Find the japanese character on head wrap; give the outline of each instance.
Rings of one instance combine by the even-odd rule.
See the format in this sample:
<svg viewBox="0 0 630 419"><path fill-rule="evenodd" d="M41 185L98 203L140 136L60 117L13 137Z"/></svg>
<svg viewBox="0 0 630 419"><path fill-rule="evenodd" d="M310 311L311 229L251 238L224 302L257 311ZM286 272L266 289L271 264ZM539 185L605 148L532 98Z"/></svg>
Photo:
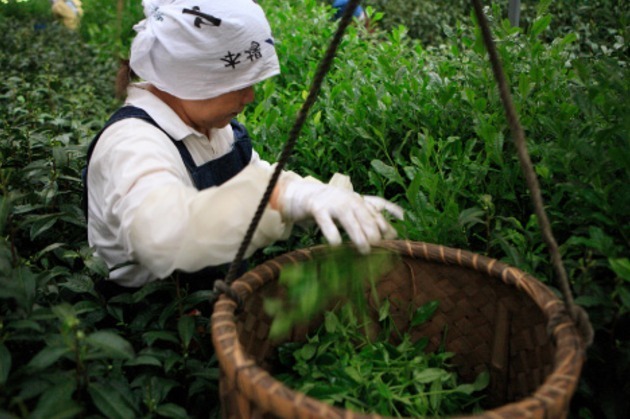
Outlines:
<svg viewBox="0 0 630 419"><path fill-rule="evenodd" d="M254 0L143 0L145 19L133 27L138 32L131 45L130 66L138 76L159 89L185 100L203 100L248 87L280 73L280 68L269 24L261 7Z"/></svg>

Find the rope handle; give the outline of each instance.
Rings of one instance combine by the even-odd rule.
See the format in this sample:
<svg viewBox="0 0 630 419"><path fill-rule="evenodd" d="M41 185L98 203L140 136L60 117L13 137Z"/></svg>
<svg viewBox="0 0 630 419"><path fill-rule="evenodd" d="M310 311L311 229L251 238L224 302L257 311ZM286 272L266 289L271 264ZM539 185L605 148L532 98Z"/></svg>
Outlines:
<svg viewBox="0 0 630 419"><path fill-rule="evenodd" d="M534 209L543 238L548 247L552 263L569 315L575 323L587 346L592 343L594 333L586 311L581 307L575 304L562 258L548 218L545 210L540 185L529 154L523 129L512 101L511 95L502 66L489 26L487 18L483 10L480 0L472 0L476 16L481 30L484 43L489 56L493 71L499 90L501 99L514 140L521 168L531 195Z"/></svg>

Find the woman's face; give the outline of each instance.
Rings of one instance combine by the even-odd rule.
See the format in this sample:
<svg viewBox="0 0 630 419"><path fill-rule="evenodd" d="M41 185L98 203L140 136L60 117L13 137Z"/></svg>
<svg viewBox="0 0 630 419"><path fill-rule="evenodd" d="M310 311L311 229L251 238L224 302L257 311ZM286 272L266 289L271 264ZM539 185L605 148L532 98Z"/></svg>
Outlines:
<svg viewBox="0 0 630 419"><path fill-rule="evenodd" d="M175 110L185 123L199 131L206 134L213 128L223 128L244 109L247 104L251 103L254 99L254 88L251 86L240 90L227 93L211 99L199 100L178 100L178 109Z"/></svg>

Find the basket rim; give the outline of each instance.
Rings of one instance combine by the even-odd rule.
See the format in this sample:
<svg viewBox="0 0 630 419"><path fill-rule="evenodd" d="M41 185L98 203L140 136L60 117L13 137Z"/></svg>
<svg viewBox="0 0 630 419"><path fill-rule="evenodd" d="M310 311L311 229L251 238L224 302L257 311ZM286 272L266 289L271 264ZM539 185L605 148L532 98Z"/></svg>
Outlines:
<svg viewBox="0 0 630 419"><path fill-rule="evenodd" d="M492 258L468 251L424 242L404 240L386 240L373 247L392 250L404 256L409 256L443 264L459 266L484 273L528 295L540 309L547 321L547 331L555 346L553 356L553 369L540 386L530 396L470 417L506 417L516 414L520 416L530 416L533 411L542 409L557 413L554 417L562 415L576 388L585 358L585 346L573 322L566 312L564 303L545 285L530 274ZM238 337L236 322L237 303L223 294L215 304L211 318L213 343L220 366L224 373L233 372L234 377L226 377L252 400L262 406L285 404L287 408L287 417L298 417L296 401L316 408L320 417L385 418L374 414L367 415L338 408L287 387L254 362L245 350ZM324 251L329 245L320 245L285 253L255 267L236 280L231 286L244 302L268 281L261 273L271 271L276 278L284 263L308 260L311 254ZM268 391L267 397L260 397L261 392Z"/></svg>

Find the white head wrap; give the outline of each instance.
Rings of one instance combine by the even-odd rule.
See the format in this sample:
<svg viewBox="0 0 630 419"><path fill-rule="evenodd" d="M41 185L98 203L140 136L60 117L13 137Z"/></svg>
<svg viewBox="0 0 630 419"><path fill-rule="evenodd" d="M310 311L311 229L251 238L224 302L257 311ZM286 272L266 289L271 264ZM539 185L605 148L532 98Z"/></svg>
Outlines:
<svg viewBox="0 0 630 419"><path fill-rule="evenodd" d="M261 7L252 0L142 0L146 18L133 27L138 32L131 46L130 65L136 74L156 87L181 99L190 100L209 99L233 91L242 89L280 73L280 69L269 24Z"/></svg>

